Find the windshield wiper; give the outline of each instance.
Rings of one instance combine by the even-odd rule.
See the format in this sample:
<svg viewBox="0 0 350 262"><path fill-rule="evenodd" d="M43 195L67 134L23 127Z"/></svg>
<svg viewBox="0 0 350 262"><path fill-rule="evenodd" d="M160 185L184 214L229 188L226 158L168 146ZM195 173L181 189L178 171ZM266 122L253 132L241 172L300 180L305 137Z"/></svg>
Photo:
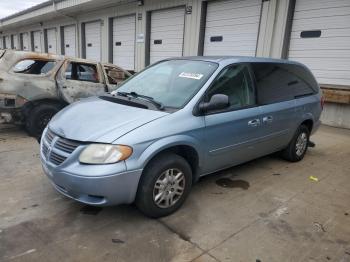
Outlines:
<svg viewBox="0 0 350 262"><path fill-rule="evenodd" d="M131 92L120 92L121 91L117 92L117 96L118 95L126 97L140 98L145 100L151 103L157 107L158 109L162 110L164 109L164 105L161 102L157 101L152 97L139 94L133 91Z"/></svg>

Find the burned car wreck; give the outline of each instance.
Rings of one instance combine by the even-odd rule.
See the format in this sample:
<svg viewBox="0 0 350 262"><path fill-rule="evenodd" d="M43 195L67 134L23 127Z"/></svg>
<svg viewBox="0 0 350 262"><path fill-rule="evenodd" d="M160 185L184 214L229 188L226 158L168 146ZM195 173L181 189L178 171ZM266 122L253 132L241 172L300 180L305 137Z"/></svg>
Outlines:
<svg viewBox="0 0 350 262"><path fill-rule="evenodd" d="M115 90L118 84L128 78L131 74L119 67L111 64L104 64L83 59L73 58L58 55L20 51L4 50L0 50L0 123L12 123L25 126L29 134L35 137L40 137L43 130L52 117L65 106L82 98L98 95Z"/></svg>

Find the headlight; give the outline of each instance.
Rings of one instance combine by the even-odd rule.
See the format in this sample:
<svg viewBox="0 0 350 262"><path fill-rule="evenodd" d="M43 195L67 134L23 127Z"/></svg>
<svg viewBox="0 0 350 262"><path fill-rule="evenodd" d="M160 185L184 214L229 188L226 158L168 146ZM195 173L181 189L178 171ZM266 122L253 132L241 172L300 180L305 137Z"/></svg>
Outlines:
<svg viewBox="0 0 350 262"><path fill-rule="evenodd" d="M80 155L79 160L81 163L90 164L110 164L127 159L132 153L132 148L127 146L122 145L100 144L92 144L85 148Z"/></svg>

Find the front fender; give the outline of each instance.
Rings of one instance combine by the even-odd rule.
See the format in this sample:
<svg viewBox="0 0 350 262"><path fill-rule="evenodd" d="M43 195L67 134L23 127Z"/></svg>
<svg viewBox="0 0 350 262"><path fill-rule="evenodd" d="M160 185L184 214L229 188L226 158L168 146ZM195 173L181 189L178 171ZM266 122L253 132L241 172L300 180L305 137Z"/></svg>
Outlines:
<svg viewBox="0 0 350 262"><path fill-rule="evenodd" d="M189 146L193 148L197 152L198 156L198 163L199 167L202 166L202 162L204 158L204 150L201 142L197 139L191 136L185 135L176 135L167 137L157 140L149 145L139 156L133 160L127 161L128 169L135 168L144 168L151 159L159 153L168 149L175 146Z"/></svg>

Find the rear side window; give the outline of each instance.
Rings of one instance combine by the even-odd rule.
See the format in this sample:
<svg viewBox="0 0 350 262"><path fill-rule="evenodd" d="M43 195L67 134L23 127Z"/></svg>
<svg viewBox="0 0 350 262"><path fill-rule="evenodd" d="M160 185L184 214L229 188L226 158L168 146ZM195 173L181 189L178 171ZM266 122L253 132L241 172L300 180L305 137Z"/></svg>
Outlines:
<svg viewBox="0 0 350 262"><path fill-rule="evenodd" d="M307 82L313 79L305 79L308 75L302 67L295 65L265 63L253 63L252 66L255 76L257 85L258 101L259 104L268 104L281 102L291 100L300 97L314 94L317 91L312 88L313 83Z"/></svg>
<svg viewBox="0 0 350 262"><path fill-rule="evenodd" d="M18 73L26 74L39 75L44 75L48 73L53 69L57 62L53 61L43 60L25 59L18 62L13 68L13 72Z"/></svg>
<svg viewBox="0 0 350 262"><path fill-rule="evenodd" d="M98 83L99 81L98 73L96 65L92 64L86 64L73 62L68 65L65 73L66 79L72 80L83 81Z"/></svg>

